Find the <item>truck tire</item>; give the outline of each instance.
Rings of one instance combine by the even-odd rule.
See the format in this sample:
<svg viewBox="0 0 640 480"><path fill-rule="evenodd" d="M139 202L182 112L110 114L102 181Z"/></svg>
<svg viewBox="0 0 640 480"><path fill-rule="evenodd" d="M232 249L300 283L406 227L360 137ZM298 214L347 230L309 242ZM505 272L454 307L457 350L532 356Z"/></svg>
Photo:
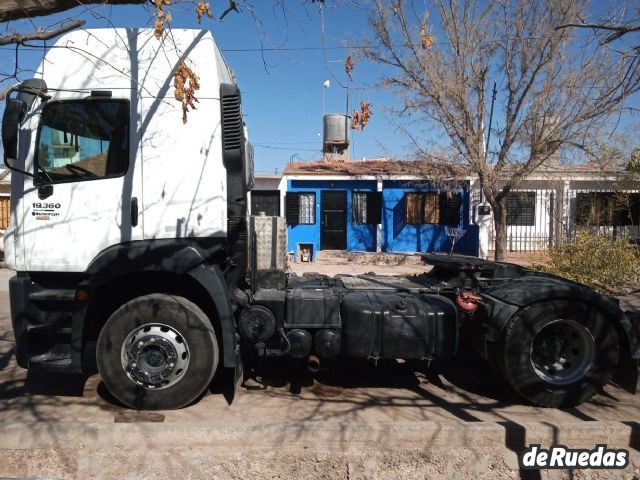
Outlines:
<svg viewBox="0 0 640 480"><path fill-rule="evenodd" d="M495 357L501 374L515 391L534 404L544 407L570 407L588 400L609 381L617 365L619 353L619 343L617 333L611 319L588 304L563 300L551 300L546 302L529 305L511 319L506 326L501 340L498 344Z"/></svg>
<svg viewBox="0 0 640 480"><path fill-rule="evenodd" d="M209 319L197 305L182 297L163 294L150 294L131 300L113 313L107 321L99 336L97 346L97 363L103 382L111 394L126 406L142 410L175 409L189 405L203 393L210 383L217 368L219 351L216 335Z"/></svg>

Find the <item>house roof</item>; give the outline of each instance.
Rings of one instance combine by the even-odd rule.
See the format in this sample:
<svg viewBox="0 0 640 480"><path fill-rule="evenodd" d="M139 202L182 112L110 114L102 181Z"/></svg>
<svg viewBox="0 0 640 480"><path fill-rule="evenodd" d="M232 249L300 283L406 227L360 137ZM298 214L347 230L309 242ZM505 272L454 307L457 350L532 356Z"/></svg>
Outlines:
<svg viewBox="0 0 640 480"><path fill-rule="evenodd" d="M456 178L465 177L476 177L469 167L464 165L438 164L428 160L392 160L380 159L357 161L328 161L324 160L305 162L291 162L284 168L284 175L293 176L340 176L369 177L387 176L392 177L421 177L425 178L444 177ZM589 164L559 164L542 165L526 178L531 179L562 179L616 177L623 177L627 175L626 171L612 167L603 168L597 165ZM508 165L502 171L503 175L507 176L515 169L517 165Z"/></svg>
<svg viewBox="0 0 640 480"><path fill-rule="evenodd" d="M374 159L376 160L350 161L328 161L324 160L308 162L291 162L285 167L284 175L307 175L314 176L318 175L337 176L433 176L466 176L468 171L466 167L458 165L438 164L424 160L411 161L405 160Z"/></svg>

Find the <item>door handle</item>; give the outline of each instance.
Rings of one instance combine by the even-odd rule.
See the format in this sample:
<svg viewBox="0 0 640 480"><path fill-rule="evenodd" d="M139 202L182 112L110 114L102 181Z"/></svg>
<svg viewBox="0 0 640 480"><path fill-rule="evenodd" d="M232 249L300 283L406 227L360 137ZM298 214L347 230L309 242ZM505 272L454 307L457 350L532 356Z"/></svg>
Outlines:
<svg viewBox="0 0 640 480"><path fill-rule="evenodd" d="M132 197L131 202L131 224L134 228L138 225L138 201L137 197Z"/></svg>

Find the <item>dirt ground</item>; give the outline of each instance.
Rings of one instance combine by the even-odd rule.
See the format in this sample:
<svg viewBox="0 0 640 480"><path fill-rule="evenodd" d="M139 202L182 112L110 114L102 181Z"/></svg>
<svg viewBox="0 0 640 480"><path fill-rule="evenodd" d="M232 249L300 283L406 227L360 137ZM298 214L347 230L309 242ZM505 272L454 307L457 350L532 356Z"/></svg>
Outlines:
<svg viewBox="0 0 640 480"><path fill-rule="evenodd" d="M198 403L177 411L139 412L125 409L109 396L97 375L88 378L28 372L16 366L8 305L7 281L12 272L0 269L0 477L111 478L342 478L346 479L427 478L615 478L640 479L640 398L611 385L589 402L569 410L543 409L524 404L474 353L466 353L451 362L416 363L400 362L323 364L321 371L313 376L302 367L283 360L245 366L251 377L237 393L214 386ZM597 442L631 450L631 463L625 470L520 470L516 456L530 443L561 443L574 447L593 448ZM378 275L386 272L421 273L423 265L403 265L401 270L393 266L374 268ZM327 267L345 273L344 264ZM372 270L370 265L353 265L354 269Z"/></svg>

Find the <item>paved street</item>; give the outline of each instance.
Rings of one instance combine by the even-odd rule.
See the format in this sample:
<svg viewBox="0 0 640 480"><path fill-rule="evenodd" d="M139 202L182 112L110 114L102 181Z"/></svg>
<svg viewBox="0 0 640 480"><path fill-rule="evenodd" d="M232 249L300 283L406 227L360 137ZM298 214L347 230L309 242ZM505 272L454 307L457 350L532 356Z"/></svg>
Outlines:
<svg viewBox="0 0 640 480"><path fill-rule="evenodd" d="M640 476L640 396L633 396L610 384L588 404L564 411L526 406L474 354L465 354L454 362L427 365L393 362L375 366L357 361L331 368L330 364L314 377L281 361L260 369L230 404L229 395L211 391L196 404L178 411L145 413L124 409L109 397L97 376L85 378L48 374L30 374L16 366L13 356L14 346L9 317L7 282L11 272L3 269L0 273L0 450L0 476L58 476L66 478L130 478L166 478L167 472L189 478L206 476L271 478L293 472L291 462L301 462L300 478L310 478L320 473L328 478L412 477L453 467L456 477L476 478L493 464L493 472L518 478L532 474L518 469L516 456L528 443L563 443L592 449L597 442L632 449L632 465L624 472L628 479ZM488 467L477 471L470 467L469 457ZM592 478L609 478L606 471L592 471ZM559 472L546 471L541 478L556 478ZM311 458L318 469L307 470ZM264 468L252 470L253 463Z"/></svg>

